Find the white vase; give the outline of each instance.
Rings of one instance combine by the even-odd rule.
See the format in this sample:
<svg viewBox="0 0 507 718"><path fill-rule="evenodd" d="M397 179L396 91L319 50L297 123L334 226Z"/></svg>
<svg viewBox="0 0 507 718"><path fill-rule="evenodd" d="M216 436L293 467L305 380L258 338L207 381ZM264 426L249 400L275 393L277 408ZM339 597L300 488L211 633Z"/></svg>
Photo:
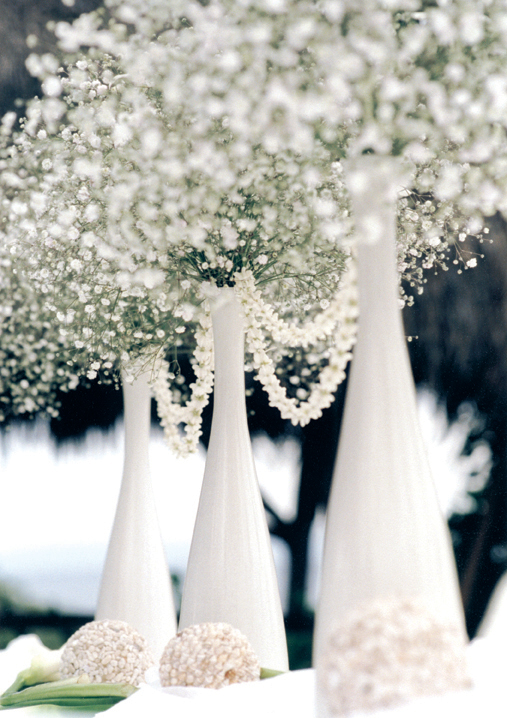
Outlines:
<svg viewBox="0 0 507 718"><path fill-rule="evenodd" d="M461 627L465 638L464 617L450 535L439 506L418 423L415 390L404 333L399 302L395 247L397 189L403 185L397 159L364 155L346 169L358 241L359 328L350 374L338 451L327 514L321 590L316 619L314 643L314 663L317 668L331 625L360 603L391 595L420 596L438 617Z"/></svg>
<svg viewBox="0 0 507 718"><path fill-rule="evenodd" d="M244 633L249 640L263 667L284 671L289 668L283 617L268 528L256 474L247 422L244 377L244 321L241 307L232 288L223 288L213 301L212 314L215 372L213 418L204 476L183 591L179 629L201 622L227 622Z"/></svg>
<svg viewBox="0 0 507 718"><path fill-rule="evenodd" d="M151 392L147 375L143 374L131 384L123 381L125 440L123 474L115 517L102 576L95 620L110 619L123 620L139 631L147 640L156 658L160 655L169 639L176 634L176 618L171 581L159 526L149 467L149 452Z"/></svg>

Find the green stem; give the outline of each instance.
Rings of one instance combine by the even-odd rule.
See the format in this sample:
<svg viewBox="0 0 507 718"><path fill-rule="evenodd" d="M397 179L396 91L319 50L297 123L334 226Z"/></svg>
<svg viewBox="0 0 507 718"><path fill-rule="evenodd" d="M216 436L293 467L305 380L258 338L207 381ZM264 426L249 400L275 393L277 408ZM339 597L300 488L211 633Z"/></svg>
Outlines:
<svg viewBox="0 0 507 718"><path fill-rule="evenodd" d="M109 707L133 694L138 689L130 684L79 683L79 678L71 678L71 679L32 686L16 693L4 694L0 697L0 708L11 708L50 704L64 706L99 707Z"/></svg>
<svg viewBox="0 0 507 718"><path fill-rule="evenodd" d="M284 673L284 671L280 671L272 669L264 668L261 667L260 672L260 676L261 680L270 678L275 677Z"/></svg>

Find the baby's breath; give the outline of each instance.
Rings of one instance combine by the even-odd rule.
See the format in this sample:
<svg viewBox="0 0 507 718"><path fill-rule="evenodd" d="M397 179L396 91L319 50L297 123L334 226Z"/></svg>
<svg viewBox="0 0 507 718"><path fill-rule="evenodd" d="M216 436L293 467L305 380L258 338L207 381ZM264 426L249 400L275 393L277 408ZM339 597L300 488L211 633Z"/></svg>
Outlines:
<svg viewBox="0 0 507 718"><path fill-rule="evenodd" d="M194 365L195 381L189 385L190 397L183 405L179 402L174 401L175 390L171 386L171 375L169 362L163 360L153 387L154 395L157 401L157 408L168 445L177 455L185 456L196 451L201 434L202 410L207 405L213 386L213 343L211 329L211 320L208 312L200 317L200 327L195 333L196 347L194 351ZM184 436L179 431L179 425L184 425Z"/></svg>
<svg viewBox="0 0 507 718"><path fill-rule="evenodd" d="M41 81L44 96L29 103L19 132L9 117L3 120L2 186L6 231L27 265L33 287L66 346L88 358L84 372L91 378L141 366L161 367L156 387L162 419L171 443L195 448L200 429L200 413L211 390L211 351L200 311L208 289L235 285L247 313L247 344L258 376L285 417L304 423L330 403L353 344L355 316L352 283L345 270L351 254L353 226L341 159L365 152L402 155L412 170L412 182L400 198L398 272L419 292L427 269L446 266L462 235L481 233L480 213L503 209L505 170L501 81L506 51L505 11L500 0L480 4L465 0L429 7L421 1L291 0L277 2L218 0L202 3L191 0L106 0L106 9L55 26L63 57L29 55L28 68ZM186 390L173 379L167 363L174 352L193 352L196 381ZM286 367L289 336L306 356L307 365L280 384L276 364ZM463 266L473 267L474 257L462 255ZM182 441L177 426L188 425Z"/></svg>

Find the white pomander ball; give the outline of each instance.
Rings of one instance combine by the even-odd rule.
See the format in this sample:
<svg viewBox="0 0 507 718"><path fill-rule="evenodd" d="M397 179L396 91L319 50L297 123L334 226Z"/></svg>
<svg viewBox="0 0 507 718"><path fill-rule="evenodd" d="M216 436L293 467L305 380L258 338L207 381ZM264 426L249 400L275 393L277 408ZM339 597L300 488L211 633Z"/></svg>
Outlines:
<svg viewBox="0 0 507 718"><path fill-rule="evenodd" d="M419 697L466 689L471 687L462 632L459 628L436 619L420 600L406 597L391 597L362 604L334 625L321 661L317 675L320 697L330 716L341 716L353 711L389 708Z"/></svg>
<svg viewBox="0 0 507 718"><path fill-rule="evenodd" d="M260 664L247 638L238 630L226 623L202 623L187 627L169 641L160 659L160 678L162 686L197 686L211 688L219 688L235 683L252 681L260 679Z"/></svg>
<svg viewBox="0 0 507 718"><path fill-rule="evenodd" d="M145 638L127 623L119 620L102 620L87 623L71 636L64 646L61 658L60 673L62 678L66 678L86 674L92 683L126 683L136 686L143 682L145 673L155 662Z"/></svg>

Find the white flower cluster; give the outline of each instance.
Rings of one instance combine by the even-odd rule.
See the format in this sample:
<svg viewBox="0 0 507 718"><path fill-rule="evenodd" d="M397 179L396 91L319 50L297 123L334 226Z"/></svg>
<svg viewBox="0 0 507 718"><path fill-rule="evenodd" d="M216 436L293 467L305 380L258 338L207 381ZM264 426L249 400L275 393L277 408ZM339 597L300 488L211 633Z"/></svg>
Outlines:
<svg viewBox="0 0 507 718"><path fill-rule="evenodd" d="M75 389L79 382L79 366L84 358L75 354L53 324L51 314L44 309L43 302L31 286L22 268L22 260L10 253L5 237L0 233L0 423L5 423L20 416L46 415L53 417L58 415L58 392Z"/></svg>
<svg viewBox="0 0 507 718"><path fill-rule="evenodd" d="M55 27L66 59L64 69L52 55L30 56L27 66L42 82L44 97L29 104L21 133L12 132L12 151L4 169L18 187L6 200L10 217L7 234L30 256L31 282L59 325L59 335L88 357L88 377L135 365L141 356L157 363L172 348L200 353L193 364L199 375L186 405L176 409L177 387L167 385L172 373L166 365L156 388L170 442L178 444L174 427L188 420L187 447L194 446L200 430L199 412L210 391L209 353L198 316L202 284L249 286L250 301L241 290L249 315L248 341L258 376L286 417L305 422L326 406L343 373L353 339L354 304L351 280L343 277L352 226L341 158L365 151L400 154L419 165L400 212L399 268L415 285L422 282L422 269L444 263L449 249L447 234L481 230L479 221L468 223L464 215L500 206L486 190L493 164L499 186L504 176L497 124L501 114L492 108L489 75L501 66L505 55L503 11L500 0L478 5L467 0L430 7L421 0L369 0L361 6L353 0L209 0L106 1L106 9ZM292 398L279 383L266 343L281 342L295 330L304 352L333 326L338 326L335 346L313 347L308 361L323 372ZM289 324L276 323L266 307L266 299ZM292 329L310 311L314 328ZM473 33L462 17L476 19L482 32ZM446 209L434 211L433 193ZM333 300L339 282L343 285L338 301Z"/></svg>
<svg viewBox="0 0 507 718"><path fill-rule="evenodd" d="M92 202L88 185L72 171L75 157L69 155L69 143L81 157L86 151L78 134L66 125L57 137L41 129L35 137L29 132L30 118L40 118L41 103L36 101L30 106L23 133L3 133L1 180L2 215L6 245L13 254L4 264L11 263L19 285L24 276L25 302L20 302L6 284L4 300L19 332L19 342L31 343L30 321L45 322L45 337L30 355L36 373L38 360L42 363L46 341L55 334L59 351L53 352L54 367L49 368L62 388L73 388L81 373L94 380L100 370L101 378L110 377L120 364L125 370L140 365L139 358L151 363L169 343L175 348L184 344L188 333L186 323L192 317L194 308L181 281L175 290L166 282L163 287L157 273L148 270L135 282L125 282L122 272L108 261L108 254L99 240L104 200ZM32 406L31 394L37 391L29 376L27 386L18 384L20 394ZM47 411L53 412L53 396L39 392L40 400L34 410L39 411L48 403ZM20 316L31 308L32 320ZM7 337L7 325L3 322L3 338Z"/></svg>
<svg viewBox="0 0 507 718"><path fill-rule="evenodd" d="M283 418L304 426L311 420L321 416L323 409L331 405L334 392L345 376L345 368L351 356L351 350L356 337L358 308L355 266L351 259L349 268L343 275L341 284L333 300L323 312L317 314L314 321L308 320L302 326L286 322L263 300L261 292L257 290L253 273L245 269L234 275L235 289L244 311L246 322L246 341L258 379L269 396L270 404L278 408ZM196 345L193 368L197 380L189 385L190 397L183 405L174 400L174 391L171 387L171 374L168 362L163 361L153 388L161 421L168 444L177 455L185 456L195 451L201 434L201 414L208 401L213 385L213 348L210 313L200 317L201 329L195 332ZM310 392L296 398L289 397L277 376L275 364L268 352L267 334L271 341L286 346L301 346L306 348L322 339L331 339L331 346L325 351L325 365L317 371L318 378L312 385ZM180 424L184 424L184 437L179 430Z"/></svg>
<svg viewBox="0 0 507 718"><path fill-rule="evenodd" d="M261 383L269 396L270 404L277 407L283 419L290 419L293 424L306 425L311 420L321 416L323 409L331 405L334 393L345 376L345 368L351 356L351 350L356 338L358 303L355 266L352 261L343 276L341 286L327 308L316 316L315 321L308 321L300 326L283 321L263 300L261 293L255 289L254 275L245 271L236 275L236 288L246 316L246 343L252 357L252 364L257 373L256 377ZM278 379L274 363L269 355L266 334L271 335L272 341L283 345L307 347L322 339L332 337L333 341L326 357L327 361L310 390L304 401L287 396L287 392Z"/></svg>
<svg viewBox="0 0 507 718"><path fill-rule="evenodd" d="M406 295L406 291L415 289L420 295L423 291L427 271L433 269L448 270L451 264L459 265L458 272L476 265L477 259L465 248L464 241L472 235L483 242L489 231L482 216L472 213L453 201L437 201L432 193L424 189L415 188L428 186L427 176L431 177L429 184L435 180L435 167L440 166L438 161L434 166L422 165L417 168L413 176L414 189L401 190L398 202L397 248L399 273L409 290L402 286L400 292L402 300L411 306L414 297Z"/></svg>
<svg viewBox="0 0 507 718"><path fill-rule="evenodd" d="M194 382L189 385L190 397L183 405L174 400L174 391L171 387L172 374L169 363L163 359L156 379L152 387L157 404L157 408L167 443L176 455L186 456L196 451L201 433L202 411L207 404L213 387L213 342L210 317L209 313L200 316L200 327L195 333L196 347L193 354L194 361L193 368L196 377ZM184 427L184 435L180 434L179 427L182 423Z"/></svg>
<svg viewBox="0 0 507 718"><path fill-rule="evenodd" d="M29 177L28 173L20 175L12 171L14 149L5 142L14 116L4 117L0 131L0 424L17 418L38 415L54 417L58 415L59 393L74 389L79 384L79 376L85 363L85 357L69 343L55 322L52 314L45 305L45 297L37 292L29 275L31 257L12 241L10 225L20 227L24 223L27 207L21 195Z"/></svg>
<svg viewBox="0 0 507 718"><path fill-rule="evenodd" d="M282 2L275 8L259 3L212 2L205 6L189 1L171 4L163 16L159 3L125 7L118 11L121 21L136 24L140 31L132 37L121 22L100 29L98 19L72 27L57 26L65 47L92 46L88 59L79 60L60 81L62 97L70 107L68 114L77 131L68 133L67 147L74 172L93 185L92 196L107 187L107 201L102 219L104 233L94 240L129 282L142 283L147 275L159 283L178 270L197 281L210 280L225 283L244 266L265 279L307 271L308 260L331 271L337 241L344 236L350 223L343 217L344 193L340 164L334 161L345 153L345 145L330 141L329 132L346 123L346 137L365 124L364 112L354 119L339 115L333 81L347 76L346 68L327 62L326 49L336 55L334 40L344 43L348 60L356 53L364 76L357 89L372 102L371 85L379 76L391 78L374 53L368 66L361 54L368 54L367 38L357 38L358 13L344 2L324 3L321 9L308 2ZM382 26L383 60L393 41L408 74L429 46L433 53L437 38L425 28L422 42L421 23L410 21L411 35L391 38L408 3L393 4L377 13ZM55 87L59 76L43 62L32 61L33 69L49 87ZM103 51L117 47L117 59L104 68ZM350 19L350 33L338 33L336 20ZM363 31L372 45L380 41L369 24ZM404 127L392 126L383 118L383 125L399 136ZM165 31L153 42L150 32L165 24ZM413 106L397 108L397 116L409 115ZM421 40L415 51L412 47L415 35Z"/></svg>
<svg viewBox="0 0 507 718"><path fill-rule="evenodd" d="M503 78L506 56L507 25L503 0L459 0L429 4L421 0L324 0L317 4L309 0L252 0L238 3L231 0L213 0L208 3L179 0L166 9L159 0L146 3L129 2L127 8L109 0L113 12L137 29L136 40L123 55L132 72L158 92L158 108L164 110L184 141L173 147L172 175L180 179L183 143L193 164L205 178L213 178L217 192L230 190L231 173L260 149L270 157L288 152L308 159L327 150L332 160L368 151L384 154L403 154L417 163L436 163L431 185L439 200L464 200L469 211L477 208L489 214L503 202L500 184L505 181L504 107L507 94ZM157 32L157 47L147 52L139 38ZM163 135L154 126L149 144L159 146ZM125 132L130 139L137 135L136 127L125 119ZM311 160L307 168L309 178L321 169ZM331 209L326 198L322 208L325 213ZM201 195L201 185L195 185L196 195Z"/></svg>

